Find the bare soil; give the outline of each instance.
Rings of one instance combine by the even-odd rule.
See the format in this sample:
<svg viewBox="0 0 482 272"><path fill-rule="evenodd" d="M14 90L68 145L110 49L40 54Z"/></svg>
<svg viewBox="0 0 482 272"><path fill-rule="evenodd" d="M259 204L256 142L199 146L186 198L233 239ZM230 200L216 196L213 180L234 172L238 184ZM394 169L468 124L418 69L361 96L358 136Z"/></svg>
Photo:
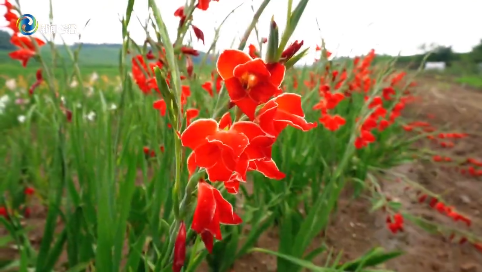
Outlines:
<svg viewBox="0 0 482 272"><path fill-rule="evenodd" d="M442 272L482 272L482 252L477 252L470 244L461 245L447 241L443 236L430 234L407 221L403 233L394 235L386 228L385 214L381 212L370 213L371 204L364 198L352 200L350 192L345 192L339 203L339 212L334 216L325 236L325 242L336 251L343 251L342 261L352 260L362 255L375 246L381 246L389 250L399 249L405 251L404 255L383 265L384 268L402 272L423 272L427 271ZM419 81L416 94L422 98L422 102L413 105L406 112L405 117L425 121L429 120L434 126L448 128L455 132L466 132L472 135L469 138L458 140L454 148L448 149L422 142L417 144L439 151L445 155L460 158L472 157L482 160L482 91L464 88L458 85L427 78ZM441 194L448 203L473 219L473 225L469 230L482 238L482 180L464 175L451 170L443 170L438 164L424 163L405 166L394 170L407 175L433 192ZM390 182L383 185L383 191L389 193L391 197L402 202L405 210L431 221L464 229L460 223L455 223L434 211L429 205L419 204L413 194L405 192L403 183ZM253 253L244 257L235 264L233 271L241 272L254 271L276 271L276 258L265 254ZM32 207L32 213L26 224L33 227L31 238L34 245L42 238L43 225L46 214L42 207ZM263 235L256 246L273 250L277 250L278 240L276 230L271 230ZM0 259L18 258L17 250L10 248L0 248ZM313 243L319 245L323 242L321 235ZM431 114L434 118L428 119L427 114ZM199 271L205 271L206 267L202 267ZM0 229L0 235L6 230Z"/></svg>

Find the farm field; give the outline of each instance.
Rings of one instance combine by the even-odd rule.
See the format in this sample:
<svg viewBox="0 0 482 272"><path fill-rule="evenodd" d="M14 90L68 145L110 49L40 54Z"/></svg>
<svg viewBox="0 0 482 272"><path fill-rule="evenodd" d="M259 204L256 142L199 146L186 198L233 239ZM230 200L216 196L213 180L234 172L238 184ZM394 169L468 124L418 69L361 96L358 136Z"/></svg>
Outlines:
<svg viewBox="0 0 482 272"><path fill-rule="evenodd" d="M220 32L225 20L216 27L212 41L206 40L198 18L227 3L221 1L193 0L165 15L154 0L148 0L144 44L137 43L129 26L141 13L134 0L126 1L125 13L119 15L123 43L65 46L38 34L36 18L21 11L19 3L7 0L0 5L7 31L0 31L0 241L0 271L64 271L238 272L242 271L281 272L419 272L482 272L482 86L479 72L482 42L467 53L454 53L451 46L436 46L427 54L393 57L372 49L355 56L341 57L321 39L315 42L299 36L310 0L286 1L286 26L273 17L261 24L263 13L278 12L266 9L271 0L262 0L246 20L246 27L228 49ZM207 53L196 49L194 39L205 44ZM422 71L430 65L442 71ZM237 7L226 15L236 14Z"/></svg>

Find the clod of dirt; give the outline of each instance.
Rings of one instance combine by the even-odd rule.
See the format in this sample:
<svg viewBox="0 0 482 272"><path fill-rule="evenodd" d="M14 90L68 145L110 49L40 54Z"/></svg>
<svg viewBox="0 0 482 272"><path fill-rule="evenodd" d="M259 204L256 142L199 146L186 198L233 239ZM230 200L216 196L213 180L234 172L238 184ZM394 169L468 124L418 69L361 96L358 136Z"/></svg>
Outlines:
<svg viewBox="0 0 482 272"><path fill-rule="evenodd" d="M461 201L465 203L465 204L469 204L471 202L470 198L466 195L461 195L460 197Z"/></svg>
<svg viewBox="0 0 482 272"><path fill-rule="evenodd" d="M477 272L478 268L478 266L476 264L472 263L465 263L467 264L463 264L460 268L461 268L461 272Z"/></svg>

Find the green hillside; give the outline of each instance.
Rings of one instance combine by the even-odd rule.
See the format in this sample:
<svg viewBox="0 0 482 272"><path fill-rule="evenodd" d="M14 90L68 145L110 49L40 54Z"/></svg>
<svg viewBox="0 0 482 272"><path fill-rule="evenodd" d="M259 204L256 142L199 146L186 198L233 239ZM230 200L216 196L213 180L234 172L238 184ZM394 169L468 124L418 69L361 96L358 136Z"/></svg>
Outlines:
<svg viewBox="0 0 482 272"><path fill-rule="evenodd" d="M90 73L94 71L104 74L111 75L118 74L119 53L121 48L121 44L84 44L79 54L79 63L84 73ZM26 69L22 67L18 61L11 59L7 54L13 50L0 49L0 74L12 76L27 72L29 74L39 68L39 64L34 59L30 60ZM68 50L63 46L59 44L57 48L60 58L66 62L70 70L72 66L68 52ZM52 54L48 44L41 49L42 57L50 64L52 60ZM199 63L204 55L201 51L198 57L193 58L193 63ZM78 46L70 46L70 50L75 51Z"/></svg>

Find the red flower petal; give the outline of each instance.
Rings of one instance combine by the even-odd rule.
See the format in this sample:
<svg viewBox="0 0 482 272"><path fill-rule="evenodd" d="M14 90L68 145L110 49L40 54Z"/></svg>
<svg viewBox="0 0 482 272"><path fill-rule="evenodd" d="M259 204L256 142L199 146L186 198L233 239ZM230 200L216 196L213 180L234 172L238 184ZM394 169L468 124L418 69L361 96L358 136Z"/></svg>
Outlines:
<svg viewBox="0 0 482 272"><path fill-rule="evenodd" d="M195 161L197 166L207 168L213 167L219 160L221 156L221 151L218 145L216 144L211 143L207 143L200 146L194 151L195 155Z"/></svg>
<svg viewBox="0 0 482 272"><path fill-rule="evenodd" d="M235 213L234 213L232 205L227 201L226 201L218 190L214 189L213 192L214 197L217 205L216 206L216 213L219 214L219 222L223 224L236 225L242 223L242 219Z"/></svg>
<svg viewBox="0 0 482 272"><path fill-rule="evenodd" d="M268 82L261 82L255 86L249 91L249 95L254 101L258 102L258 104L266 103L278 90L278 88Z"/></svg>
<svg viewBox="0 0 482 272"><path fill-rule="evenodd" d="M246 147L249 143L248 139L244 134L238 133L234 131L218 131L218 132L212 135L207 136L207 141L212 142L218 141L221 143L225 146L230 148L233 152L233 157L237 158L241 155Z"/></svg>
<svg viewBox="0 0 482 272"><path fill-rule="evenodd" d="M220 55L217 62L217 69L220 76L225 80L230 78L234 76L234 70L238 65L243 64L251 60L249 56L243 52L238 50L225 50Z"/></svg>
<svg viewBox="0 0 482 272"><path fill-rule="evenodd" d="M256 170L264 175L269 178L279 180L285 178L286 175L280 171L279 170L275 162L271 159L272 160L260 161L253 161L256 166Z"/></svg>
<svg viewBox="0 0 482 272"><path fill-rule="evenodd" d="M229 112L226 112L222 117L219 123L219 129L231 128L232 122L231 116Z"/></svg>
<svg viewBox="0 0 482 272"><path fill-rule="evenodd" d="M285 66L279 63L269 64L269 70L271 74L270 83L277 87L279 87L281 84L284 78L285 74L285 70L286 70Z"/></svg>
<svg viewBox="0 0 482 272"><path fill-rule="evenodd" d="M185 223L181 222L179 230L175 241L174 250L174 256L173 267L172 267L174 272L180 272L184 264L186 253L186 232Z"/></svg>
<svg viewBox="0 0 482 272"><path fill-rule="evenodd" d="M255 119L255 115L256 109L258 105L258 102L255 101L249 97L245 97L247 98L244 98L235 102L234 103L240 108L242 112L248 116L250 120L254 120Z"/></svg>
<svg viewBox="0 0 482 272"><path fill-rule="evenodd" d="M158 100L153 103L153 108L159 110L161 115L161 116L165 116L166 112L166 104L164 100L162 99L160 100Z"/></svg>
<svg viewBox="0 0 482 272"><path fill-rule="evenodd" d="M235 102L247 97L247 93L246 89L244 89L241 83L237 78L233 77L225 80L225 85L229 95L231 101Z"/></svg>
<svg viewBox="0 0 482 272"><path fill-rule="evenodd" d="M186 117L187 125L188 127L191 123L192 119L196 118L199 114L199 110L194 108L190 108L192 109L187 109L186 112Z"/></svg>
<svg viewBox="0 0 482 272"><path fill-rule="evenodd" d="M216 121L212 119L199 119L191 123L181 135L181 139L183 146L189 147L194 150L200 145L206 142L206 137L215 134L217 131L218 125Z"/></svg>
<svg viewBox="0 0 482 272"><path fill-rule="evenodd" d="M195 152L192 152L187 159L187 164L189 175L190 176L194 173L197 167L196 165Z"/></svg>
<svg viewBox="0 0 482 272"><path fill-rule="evenodd" d="M262 59L255 59L239 65L235 67L233 72L235 77L241 78L242 77L246 74L253 74L260 79L257 80L263 80L268 79L271 75L271 74L267 68L266 65Z"/></svg>

